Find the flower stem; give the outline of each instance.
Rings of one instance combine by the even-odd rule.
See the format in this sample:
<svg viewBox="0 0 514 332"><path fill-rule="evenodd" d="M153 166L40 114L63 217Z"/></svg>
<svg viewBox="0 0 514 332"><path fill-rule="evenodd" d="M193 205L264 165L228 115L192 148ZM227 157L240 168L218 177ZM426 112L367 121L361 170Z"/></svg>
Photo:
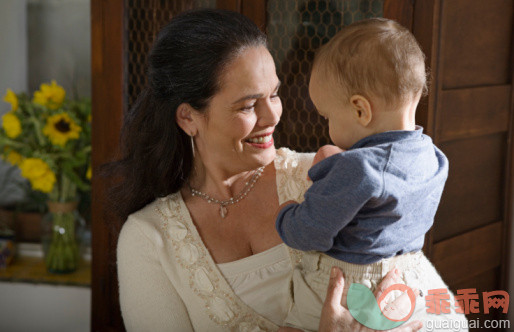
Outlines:
<svg viewBox="0 0 514 332"><path fill-rule="evenodd" d="M78 263L78 247L75 238L75 217L73 212L50 212L52 216L52 240L45 259L46 266L50 272L59 273L66 273L76 270Z"/></svg>
<svg viewBox="0 0 514 332"><path fill-rule="evenodd" d="M42 132L40 126L40 122L39 124L38 119L35 115L32 108L31 106L27 107L27 111L29 114L29 119L33 125L35 129L36 136L40 145L43 146L45 145L45 141L43 135L42 137Z"/></svg>

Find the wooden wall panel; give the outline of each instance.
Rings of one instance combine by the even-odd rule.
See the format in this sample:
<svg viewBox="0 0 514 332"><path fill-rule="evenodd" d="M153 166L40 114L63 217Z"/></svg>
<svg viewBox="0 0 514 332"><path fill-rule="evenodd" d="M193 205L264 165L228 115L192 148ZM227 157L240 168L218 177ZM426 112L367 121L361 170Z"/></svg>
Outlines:
<svg viewBox="0 0 514 332"><path fill-rule="evenodd" d="M489 270L483 270L479 273L473 273L467 278L459 281L453 282L448 286L453 290L472 288L476 288L478 292L496 290L498 289L499 282L500 268L496 267ZM456 268L460 268L460 263L457 263ZM497 261L496 257L493 261Z"/></svg>
<svg viewBox="0 0 514 332"><path fill-rule="evenodd" d="M506 225L503 240L504 247L507 253L504 257L504 260L502 265L503 269L501 284L504 289L508 290L510 294L514 294L514 245L513 241L514 235L514 68L511 68L511 109L509 123L509 133L507 137L508 141L505 181L506 185L505 192L506 201L505 208L505 223ZM510 62L512 67L514 67L514 36L511 42L511 49ZM510 321L514 323L514 312L511 310L509 314ZM513 19L512 30L514 32L514 21Z"/></svg>
<svg viewBox="0 0 514 332"><path fill-rule="evenodd" d="M511 87L510 85L501 85L503 86L484 87L468 89L461 89L445 90L441 92L441 107L440 124L438 127L438 133L439 141L446 141L495 133L508 131Z"/></svg>
<svg viewBox="0 0 514 332"><path fill-rule="evenodd" d="M438 242L499 220L503 219L503 197L506 139L504 134L493 135L449 142L439 144L439 146L449 159L450 163L449 175L436 217L433 236L434 242Z"/></svg>
<svg viewBox="0 0 514 332"><path fill-rule="evenodd" d="M500 242L502 226L501 222L497 222L490 225L483 227L435 244L433 248L433 256L434 264L437 269L448 281L449 286L452 288L459 285L464 281L494 268L500 265L502 246Z"/></svg>
<svg viewBox="0 0 514 332"><path fill-rule="evenodd" d="M433 246L433 261L435 266L454 294L461 289L476 289L476 293L479 294L480 313L471 313L465 316L470 320L481 320L506 319L505 315L500 315L500 309L496 310L491 310L490 314L484 314L482 304L482 292L497 290L501 289L500 282L503 245L501 240L502 236L503 222L497 222L492 224L469 232L438 243ZM471 331L488 331L485 329L471 329Z"/></svg>
<svg viewBox="0 0 514 332"><path fill-rule="evenodd" d="M443 68L442 74L443 89L488 85L509 84L511 75L510 49L512 34L513 2L509 0L446 0L442 2L441 21L441 60Z"/></svg>
<svg viewBox="0 0 514 332"><path fill-rule="evenodd" d="M450 289L456 294L458 290L471 288L476 290L476 294L480 294L478 301L481 306L481 313L471 313L465 316L470 320L481 320L506 319L505 315L500 315L500 309L496 310L491 310L490 314L484 314L482 304L482 292L497 290L501 289L500 277L502 272L500 266L502 262L503 251L502 236L503 222L496 222L496 223L483 227L438 243L434 245L433 250L434 255L432 259L436 268L447 283ZM487 329L469 329L472 331L487 331Z"/></svg>
<svg viewBox="0 0 514 332"><path fill-rule="evenodd" d="M485 320L502 319L507 319L506 315L501 315L500 312L501 308L497 310L493 310L488 314L483 314L482 297L482 292L500 289L499 285L500 285L499 277L501 274L501 269L498 267L483 272L482 273L471 276L467 279L451 285L450 288L453 290L474 288L479 296L479 302L481 306L481 313L475 314L471 313L466 316L468 320L477 320L483 323ZM481 328L483 329L476 329L474 328L469 330L473 332L484 331L491 331L491 329ZM456 266L456 268L460 267L460 264Z"/></svg>
<svg viewBox="0 0 514 332"><path fill-rule="evenodd" d="M244 0L216 0L216 8L220 9L229 10L240 12L241 10L241 2Z"/></svg>
<svg viewBox="0 0 514 332"><path fill-rule="evenodd" d="M413 25L414 5L415 1L405 0L384 0L383 11L383 16L386 18L392 19L396 21L411 30Z"/></svg>
<svg viewBox="0 0 514 332"><path fill-rule="evenodd" d="M241 13L251 18L256 25L263 31L266 31L266 27L267 19L266 11L267 1L265 0L241 0Z"/></svg>
<svg viewBox="0 0 514 332"><path fill-rule="evenodd" d="M426 54L432 78L428 103L418 107L417 121L424 125L436 144L443 150L450 160L450 174L433 227L426 238L425 250L445 281L454 289L475 288L479 291L507 289L508 261L511 238L509 231L514 217L514 187L512 161L514 157L513 143L514 133L514 90L512 85L514 57L513 20L514 1L510 0L419 0L415 3L413 31ZM505 319L498 311L487 315L469 315L468 319Z"/></svg>

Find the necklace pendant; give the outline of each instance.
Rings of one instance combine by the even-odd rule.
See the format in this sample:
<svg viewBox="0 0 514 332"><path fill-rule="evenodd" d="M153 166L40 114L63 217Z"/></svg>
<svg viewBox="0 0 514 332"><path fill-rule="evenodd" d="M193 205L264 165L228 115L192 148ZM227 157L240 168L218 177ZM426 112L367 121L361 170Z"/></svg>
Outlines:
<svg viewBox="0 0 514 332"><path fill-rule="evenodd" d="M220 215L222 218L226 218L225 217L227 214L227 209L224 205L220 205Z"/></svg>

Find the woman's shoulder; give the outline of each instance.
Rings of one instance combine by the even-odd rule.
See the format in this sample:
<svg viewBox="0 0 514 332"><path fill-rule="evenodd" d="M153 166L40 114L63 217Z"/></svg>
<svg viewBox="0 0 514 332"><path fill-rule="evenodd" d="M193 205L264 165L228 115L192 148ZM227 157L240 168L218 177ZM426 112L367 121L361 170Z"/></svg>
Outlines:
<svg viewBox="0 0 514 332"><path fill-rule="evenodd" d="M304 153L295 151L285 147L283 147L276 150L276 154L275 165L277 169L281 169L290 170L307 167L308 169L312 163L315 153Z"/></svg>
<svg viewBox="0 0 514 332"><path fill-rule="evenodd" d="M180 193L178 192L168 196L156 199L141 209L129 215L123 226L120 234L120 238L124 236L134 236L136 233L143 234L150 238L160 237L161 232L166 219L170 217L170 211L179 212L179 205L177 201L180 199ZM170 206L176 204L177 206L172 207Z"/></svg>
<svg viewBox="0 0 514 332"><path fill-rule="evenodd" d="M301 153L285 148L281 148L277 150L277 155L275 161L275 166L277 173L277 187L280 204L288 200L303 201L303 196L305 192L312 183L311 181L307 179L307 173L312 164L315 153Z"/></svg>

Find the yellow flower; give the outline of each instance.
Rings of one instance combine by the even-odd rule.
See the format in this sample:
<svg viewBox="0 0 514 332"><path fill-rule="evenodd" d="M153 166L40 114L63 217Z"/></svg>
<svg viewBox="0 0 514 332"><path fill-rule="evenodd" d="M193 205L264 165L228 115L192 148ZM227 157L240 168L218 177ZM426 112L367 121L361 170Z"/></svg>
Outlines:
<svg viewBox="0 0 514 332"><path fill-rule="evenodd" d="M62 104L64 100L65 96L65 92L64 88L58 85L55 80L51 80L51 85L45 83L41 84L40 89L34 93L33 102L49 108L54 110L59 108Z"/></svg>
<svg viewBox="0 0 514 332"><path fill-rule="evenodd" d="M19 136L22 132L21 125L20 121L16 115L15 116L12 111L7 113L2 116L2 126L6 133L8 137L13 139Z"/></svg>
<svg viewBox="0 0 514 332"><path fill-rule="evenodd" d="M79 134L83 129L75 123L66 113L61 113L49 117L45 126L43 129L43 134L47 136L54 145L59 145L64 147L68 140L73 139L79 139Z"/></svg>
<svg viewBox="0 0 514 332"><path fill-rule="evenodd" d="M89 165L86 173L86 178L89 180L93 179L92 178L92 169L91 165Z"/></svg>
<svg viewBox="0 0 514 332"><path fill-rule="evenodd" d="M18 153L14 151L10 151L8 155L7 156L7 160L10 164L14 165L18 165L23 161L23 157Z"/></svg>
<svg viewBox="0 0 514 332"><path fill-rule="evenodd" d="M56 181L55 175L47 163L40 159L36 158L28 158L23 160L19 166L21 170L21 175L30 181L32 189L41 191L45 193L51 192Z"/></svg>
<svg viewBox="0 0 514 332"><path fill-rule="evenodd" d="M11 89L7 89L7 93L6 94L3 98L3 102L4 101L11 104L12 110L12 111L16 111L17 110L19 105L17 96L16 95Z"/></svg>

